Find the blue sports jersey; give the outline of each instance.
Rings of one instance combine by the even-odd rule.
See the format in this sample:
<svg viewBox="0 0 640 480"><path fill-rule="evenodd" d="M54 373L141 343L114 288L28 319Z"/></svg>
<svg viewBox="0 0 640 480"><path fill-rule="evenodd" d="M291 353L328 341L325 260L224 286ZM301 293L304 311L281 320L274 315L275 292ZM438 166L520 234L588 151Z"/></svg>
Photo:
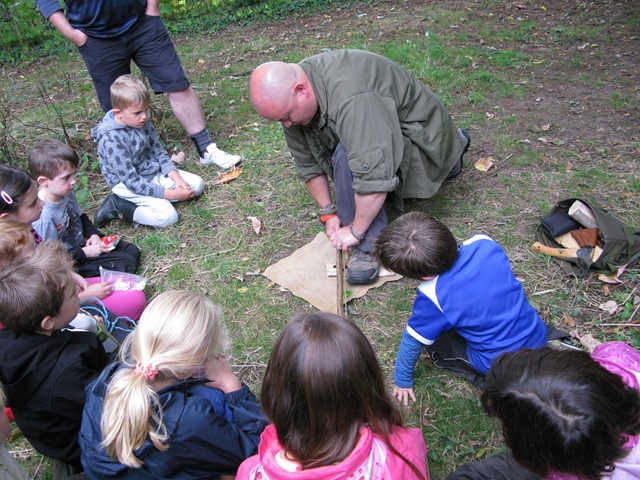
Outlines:
<svg viewBox="0 0 640 480"><path fill-rule="evenodd" d="M422 284L417 288L418 294L413 306L413 312L408 321L407 333L424 345L430 345L444 332L453 329L467 341L468 358L474 368L481 372L486 373L495 357L501 352L514 351L524 347L536 348L546 344L546 328L539 315L526 298L523 287L513 274L507 255L499 245L486 235L476 235L461 245L458 258L450 270Z"/></svg>

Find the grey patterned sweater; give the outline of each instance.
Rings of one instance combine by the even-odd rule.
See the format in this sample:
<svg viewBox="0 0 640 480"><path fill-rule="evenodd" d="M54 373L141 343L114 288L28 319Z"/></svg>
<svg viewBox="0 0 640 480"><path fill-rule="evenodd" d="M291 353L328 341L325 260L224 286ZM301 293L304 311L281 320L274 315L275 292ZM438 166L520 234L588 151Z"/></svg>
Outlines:
<svg viewBox="0 0 640 480"><path fill-rule="evenodd" d="M150 181L159 173L166 175L176 169L161 143L155 130L148 120L142 128L134 128L119 124L115 121L112 111L108 111L99 124L91 130L91 136L97 144L101 171L107 182L112 187L121 182L132 192L138 195L164 198L164 187Z"/></svg>

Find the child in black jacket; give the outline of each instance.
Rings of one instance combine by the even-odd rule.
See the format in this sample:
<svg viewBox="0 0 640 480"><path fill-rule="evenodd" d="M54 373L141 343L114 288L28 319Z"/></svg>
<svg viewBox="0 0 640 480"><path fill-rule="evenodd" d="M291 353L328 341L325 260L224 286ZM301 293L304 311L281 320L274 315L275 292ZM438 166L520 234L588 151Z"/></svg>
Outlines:
<svg viewBox="0 0 640 480"><path fill-rule="evenodd" d="M36 249L33 255L15 261L0 271L0 321L4 326L0 331L0 380L4 385L16 422L29 442L42 454L62 461L77 469L81 469L80 456L77 440L85 398L85 386L98 375L107 364L107 356L98 337L93 333L83 331L63 330L78 313L79 303L72 275L72 261L64 246L58 242L47 242Z"/></svg>

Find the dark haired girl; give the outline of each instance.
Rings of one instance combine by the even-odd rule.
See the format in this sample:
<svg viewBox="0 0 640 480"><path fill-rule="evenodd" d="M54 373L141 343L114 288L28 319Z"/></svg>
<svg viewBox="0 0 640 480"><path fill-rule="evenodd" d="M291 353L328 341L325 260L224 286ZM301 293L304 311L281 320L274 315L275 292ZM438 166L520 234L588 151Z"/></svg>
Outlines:
<svg viewBox="0 0 640 480"><path fill-rule="evenodd" d="M385 390L384 378L374 351L364 334L352 323L336 315L322 312L295 316L286 326L274 346L262 384L261 401L264 411L273 423L262 435L258 455L250 458L240 466L237 480L267 478L271 480L285 479L346 479L355 474L358 479L384 478L388 479L427 480L425 443L421 431L415 428L403 428L401 413Z"/></svg>
<svg viewBox="0 0 640 480"><path fill-rule="evenodd" d="M514 459L523 467L546 480L628 480L640 478L640 353L622 342L610 342L598 346L591 355L581 351L554 350L548 347L537 350L524 350L503 355L495 360L487 377L487 387L481 397L485 412L501 420L505 441ZM447 480L475 479L473 480L529 478L513 461L496 476L494 469L489 476L485 475L487 463L501 460L495 459L464 465L451 475Z"/></svg>

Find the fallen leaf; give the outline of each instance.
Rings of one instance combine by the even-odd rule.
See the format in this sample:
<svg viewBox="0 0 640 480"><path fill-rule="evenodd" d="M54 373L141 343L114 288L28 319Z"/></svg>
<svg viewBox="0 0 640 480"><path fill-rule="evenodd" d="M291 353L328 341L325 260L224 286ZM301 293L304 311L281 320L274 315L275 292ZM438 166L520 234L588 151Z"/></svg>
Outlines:
<svg viewBox="0 0 640 480"><path fill-rule="evenodd" d="M241 173L242 175L242 168L233 167L229 172L223 173L218 172L218 178L211 183L214 185L218 185L230 182L238 178Z"/></svg>
<svg viewBox="0 0 640 480"><path fill-rule="evenodd" d="M603 274L598 274L598 280L599 280L605 283L614 284L618 284L623 282L620 279L621 275L625 272L627 266L623 265L616 270L613 274L608 276Z"/></svg>
<svg viewBox="0 0 640 480"><path fill-rule="evenodd" d="M493 119L495 116L495 114L487 112L486 111L486 115L488 119Z"/></svg>
<svg viewBox="0 0 640 480"><path fill-rule="evenodd" d="M589 43L585 43L576 47L578 48L576 49L583 50L588 46L589 46Z"/></svg>
<svg viewBox="0 0 640 480"><path fill-rule="evenodd" d="M618 304L615 301L611 300L599 305L599 309L606 311L612 315L616 312L618 308Z"/></svg>
<svg viewBox="0 0 640 480"><path fill-rule="evenodd" d="M564 316L564 322L568 325L572 327L575 327L576 323L574 319L569 315L565 313Z"/></svg>
<svg viewBox="0 0 640 480"><path fill-rule="evenodd" d="M262 225L261 221L257 218L253 216L249 216L246 218L252 222L252 227L254 231L257 235L261 235Z"/></svg>
<svg viewBox="0 0 640 480"><path fill-rule="evenodd" d="M248 287L241 287L236 290L240 293L245 293L249 290Z"/></svg>
<svg viewBox="0 0 640 480"><path fill-rule="evenodd" d="M579 339L580 343L590 352L592 352L597 346L601 344L601 342L595 338L590 334L582 335Z"/></svg>
<svg viewBox="0 0 640 480"><path fill-rule="evenodd" d="M550 141L551 140L547 137L539 137L538 140L544 143L549 143Z"/></svg>
<svg viewBox="0 0 640 480"><path fill-rule="evenodd" d="M486 454L488 450L488 448L486 447L481 447L477 449L474 455L474 458L478 459L484 457Z"/></svg>
<svg viewBox="0 0 640 480"><path fill-rule="evenodd" d="M474 167L478 170L484 172L488 171L493 165L493 161L492 157L481 157L474 165Z"/></svg>
<svg viewBox="0 0 640 480"><path fill-rule="evenodd" d="M548 131L550 129L551 125L552 124L546 124L541 127L542 131Z"/></svg>
<svg viewBox="0 0 640 480"><path fill-rule="evenodd" d="M426 427L431 427L432 425L431 419L433 418L434 414L434 412L430 412L430 406L427 406L424 411L422 415L422 424Z"/></svg>
<svg viewBox="0 0 640 480"><path fill-rule="evenodd" d="M173 163L177 164L181 164L184 162L185 158L185 153L182 151L179 152L171 155L171 159Z"/></svg>

